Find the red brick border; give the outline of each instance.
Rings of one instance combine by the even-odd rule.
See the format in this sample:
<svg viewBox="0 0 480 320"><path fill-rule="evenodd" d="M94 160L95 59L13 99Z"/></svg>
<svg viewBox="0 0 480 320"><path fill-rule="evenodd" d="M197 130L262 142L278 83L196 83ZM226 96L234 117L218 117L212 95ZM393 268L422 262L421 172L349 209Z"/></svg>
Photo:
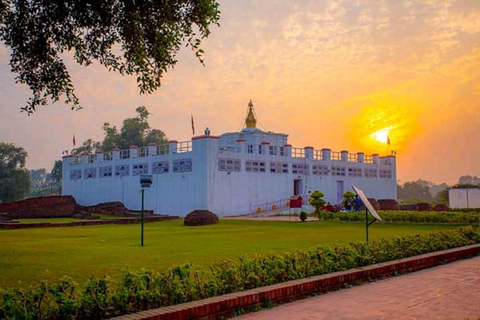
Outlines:
<svg viewBox="0 0 480 320"><path fill-rule="evenodd" d="M231 316L237 309L241 308L245 310L268 301L272 303L283 303L307 297L315 293L324 293L340 289L346 285L350 285L394 275L398 273L412 272L446 263L480 255L480 244L436 252L369 266L362 268L322 275L259 288L242 292L229 294L202 300L144 311L139 313L113 318L119 320L164 320L203 319L216 319Z"/></svg>

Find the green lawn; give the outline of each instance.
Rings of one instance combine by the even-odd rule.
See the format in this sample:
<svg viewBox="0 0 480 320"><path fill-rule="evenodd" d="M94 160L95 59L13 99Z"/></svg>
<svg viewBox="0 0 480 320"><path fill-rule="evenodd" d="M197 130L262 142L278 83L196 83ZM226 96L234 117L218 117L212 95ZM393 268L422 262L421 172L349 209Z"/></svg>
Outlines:
<svg viewBox="0 0 480 320"><path fill-rule="evenodd" d="M67 218L69 217L65 218L39 218L19 219L13 219L21 223L61 223L70 222L81 221L83 220L72 218Z"/></svg>
<svg viewBox="0 0 480 320"><path fill-rule="evenodd" d="M39 218L19 219L15 219L13 220L18 221L21 223L61 223L70 222L87 221L84 219L79 219L67 217L65 218ZM99 216L101 220L102 219L125 219L125 217L120 217L112 215L100 214L94 214L95 216Z"/></svg>
<svg viewBox="0 0 480 320"><path fill-rule="evenodd" d="M27 286L31 281L44 279L55 280L64 275L72 276L77 282L82 283L91 275L98 276L106 274L115 277L125 265L133 269L145 268L161 270L176 264L190 262L207 267L214 262L247 254L282 253L299 249L304 250L318 246L355 241L365 241L365 226L361 223L329 222L315 222L303 223L260 221L223 220L217 225L198 227L184 227L183 219L145 224L145 247L140 247L140 225L108 225L79 227L0 230L0 286ZM370 239L428 232L448 228L455 228L459 225L385 224L375 223L370 228Z"/></svg>

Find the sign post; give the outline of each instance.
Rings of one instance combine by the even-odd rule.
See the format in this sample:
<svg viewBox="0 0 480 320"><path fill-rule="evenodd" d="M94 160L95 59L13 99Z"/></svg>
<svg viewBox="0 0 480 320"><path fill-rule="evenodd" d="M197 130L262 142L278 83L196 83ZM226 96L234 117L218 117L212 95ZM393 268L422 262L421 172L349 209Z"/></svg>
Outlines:
<svg viewBox="0 0 480 320"><path fill-rule="evenodd" d="M144 245L144 194L145 188L150 188L153 182L153 178L152 175L140 175L141 193L141 244L142 248Z"/></svg>
<svg viewBox="0 0 480 320"><path fill-rule="evenodd" d="M378 220L378 221L382 221L382 220L367 198L362 190L355 186L352 186L352 188L359 197L366 208L365 213L366 221L365 219L366 229L366 242L368 245L369 239L369 226ZM369 217L368 213L370 213L373 218L373 221L369 222Z"/></svg>

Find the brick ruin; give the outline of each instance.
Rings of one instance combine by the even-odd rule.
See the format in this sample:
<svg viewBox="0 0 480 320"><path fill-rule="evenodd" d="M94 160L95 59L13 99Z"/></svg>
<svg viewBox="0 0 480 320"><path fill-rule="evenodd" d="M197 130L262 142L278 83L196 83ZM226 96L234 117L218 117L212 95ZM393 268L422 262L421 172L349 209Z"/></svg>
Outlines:
<svg viewBox="0 0 480 320"><path fill-rule="evenodd" d="M27 199L16 202L8 203L0 203L0 219L7 221L13 219L38 218L65 218L70 217L84 219L96 219L90 214L105 214L123 217L134 217L138 216L138 212L127 209L121 202L109 202L87 207L78 205L73 196L47 196ZM154 212L150 210L146 210L145 214L150 216Z"/></svg>
<svg viewBox="0 0 480 320"><path fill-rule="evenodd" d="M217 224L219 220L217 215L208 210L194 210L185 217L184 221L184 225L189 226L199 226L206 225Z"/></svg>

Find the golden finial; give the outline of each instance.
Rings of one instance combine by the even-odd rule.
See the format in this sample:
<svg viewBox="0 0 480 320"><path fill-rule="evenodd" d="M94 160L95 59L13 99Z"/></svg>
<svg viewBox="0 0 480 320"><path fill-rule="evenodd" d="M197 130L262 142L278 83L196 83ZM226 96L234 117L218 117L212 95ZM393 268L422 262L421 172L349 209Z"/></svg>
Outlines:
<svg viewBox="0 0 480 320"><path fill-rule="evenodd" d="M249 109L247 117L245 122L246 126L246 128L256 128L256 125L257 121L255 117L253 109L253 104L251 99L248 105Z"/></svg>

